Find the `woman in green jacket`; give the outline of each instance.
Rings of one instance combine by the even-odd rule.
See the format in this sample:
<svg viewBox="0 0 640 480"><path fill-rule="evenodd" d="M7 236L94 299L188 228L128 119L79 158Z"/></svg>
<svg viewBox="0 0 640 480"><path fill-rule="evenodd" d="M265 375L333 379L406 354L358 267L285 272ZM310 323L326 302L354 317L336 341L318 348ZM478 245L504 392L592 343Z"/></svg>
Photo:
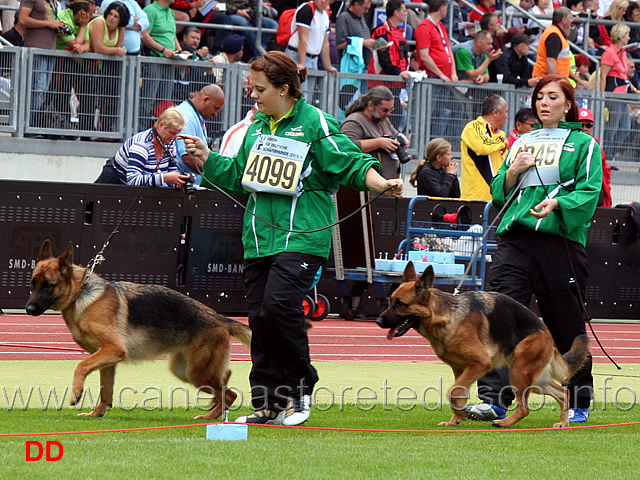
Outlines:
<svg viewBox="0 0 640 480"><path fill-rule="evenodd" d="M306 70L298 71L296 63L284 53L272 51L256 59L251 65L252 96L258 109L238 154L231 158L212 153L197 137L185 137L186 150L204 161L201 185L211 187L213 182L231 193L249 193L243 231L244 271L249 320L253 335L251 350L253 364L250 376L254 413L238 418L236 422L299 425L308 419L310 412L310 396L319 377L310 362L306 325L301 306L302 300L310 288L318 269L328 258L331 245L331 228L315 231L335 222L335 209L331 196L341 184L359 190L374 190L398 197L402 196L403 184L401 179L388 180L379 175L379 161L361 152L340 130L335 118L304 101L300 85L306 77Z"/></svg>
<svg viewBox="0 0 640 480"><path fill-rule="evenodd" d="M575 337L586 333L583 301L587 277L586 241L588 228L597 204L602 184L602 165L600 148L593 138L582 132L573 88L564 76L550 75L543 78L534 89L532 100L537 129L522 135L514 143L506 160L491 184L494 206L499 209L508 204L497 230L498 247L490 272L490 289L507 294L528 307L534 293L542 318L549 329L560 352L564 353L569 350ZM468 407L469 417L479 420L502 419L514 397L509 384L507 367L490 372L478 381L479 397L486 403ZM569 418L571 422L587 422L593 391L590 358L583 368L569 381L570 407ZM499 340L513 332L491 332Z"/></svg>

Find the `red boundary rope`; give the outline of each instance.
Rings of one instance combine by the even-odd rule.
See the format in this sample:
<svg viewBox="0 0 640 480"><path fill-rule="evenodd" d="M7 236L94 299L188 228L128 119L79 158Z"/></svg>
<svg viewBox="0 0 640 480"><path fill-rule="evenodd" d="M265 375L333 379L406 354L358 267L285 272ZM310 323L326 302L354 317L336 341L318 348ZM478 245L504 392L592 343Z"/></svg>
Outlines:
<svg viewBox="0 0 640 480"><path fill-rule="evenodd" d="M493 433L545 431L574 430L578 429L603 428L640 425L640 422L627 422L629 423L594 425L588 425L572 426L559 429L551 427L516 429L496 429L462 430L455 429L445 430L422 430L388 429L378 429L323 427L295 426L248 424L244 424L253 427L279 428L318 431L358 432L379 433ZM143 427L124 429L96 430L68 432L47 432L25 433L14 433L0 434L0 437L42 436L63 435L72 435L106 433L119 433L126 432L159 430L180 428L201 427L208 425L214 425L225 424L225 422L211 422L213 423L179 425L152 427Z"/></svg>

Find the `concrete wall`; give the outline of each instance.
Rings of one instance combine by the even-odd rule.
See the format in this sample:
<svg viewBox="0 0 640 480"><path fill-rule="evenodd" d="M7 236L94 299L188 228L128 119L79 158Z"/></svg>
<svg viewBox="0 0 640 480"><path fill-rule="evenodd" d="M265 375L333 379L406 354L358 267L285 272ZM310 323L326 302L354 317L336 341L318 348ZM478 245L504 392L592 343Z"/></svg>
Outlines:
<svg viewBox="0 0 640 480"><path fill-rule="evenodd" d="M68 141L64 140L24 139L6 137L0 137L0 178L5 179L84 183L92 183L99 175L106 160L115 154L121 143Z"/></svg>

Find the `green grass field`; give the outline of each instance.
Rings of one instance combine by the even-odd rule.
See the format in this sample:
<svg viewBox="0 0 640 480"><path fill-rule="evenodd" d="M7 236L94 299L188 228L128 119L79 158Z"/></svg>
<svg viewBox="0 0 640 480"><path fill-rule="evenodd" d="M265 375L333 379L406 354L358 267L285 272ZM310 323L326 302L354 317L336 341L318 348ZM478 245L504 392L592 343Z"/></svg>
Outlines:
<svg viewBox="0 0 640 480"><path fill-rule="evenodd" d="M611 478L636 478L640 465L637 450L640 425L546 431L493 431L489 423L466 421L458 429L436 426L450 417L449 407L440 400L453 379L448 366L432 363L315 362L321 378L311 418L304 426L315 427L380 430L370 432L250 427L247 441L229 442L205 440L205 426L110 433L68 435L0 437L0 461L3 479L80 478L120 479L139 478L271 478L278 476L309 478L441 478L445 475L460 478L568 478L595 475ZM78 417L76 408L68 406L68 397L61 408L55 408L71 378L76 361L4 361L0 386L0 433L70 432L192 425L200 422L192 418L201 412L194 406L195 388L187 388L167 371L165 361L119 367L116 379L117 406L100 419ZM595 402L589 426L638 422L640 418L636 395L640 390L639 365L624 365L621 372L608 365L594 365ZM26 462L25 441L59 440L65 449L62 459L56 462ZM550 427L559 416L555 402L549 398L543 405L534 395L533 413L515 427L525 429ZM235 362L231 385L247 393L248 362ZM87 387L97 395L98 374L91 375ZM231 419L248 411L246 395L243 406L230 414ZM41 408L50 392L56 392L57 400L50 396L48 409ZM431 432L386 432L382 430L427 430ZM456 433L459 429L492 431ZM23 404L16 397L16 392L23 393ZM29 388L33 393L26 405Z"/></svg>

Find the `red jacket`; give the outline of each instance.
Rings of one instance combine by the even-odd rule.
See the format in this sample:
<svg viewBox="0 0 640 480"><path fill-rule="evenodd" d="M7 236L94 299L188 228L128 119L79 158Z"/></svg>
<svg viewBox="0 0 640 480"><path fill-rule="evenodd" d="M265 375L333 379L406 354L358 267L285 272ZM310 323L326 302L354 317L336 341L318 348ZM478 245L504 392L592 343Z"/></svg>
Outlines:
<svg viewBox="0 0 640 480"><path fill-rule="evenodd" d="M408 62L408 51L404 29L391 26L388 22L384 22L373 31L371 38L375 39L380 38L385 38L390 45L386 48L374 51L368 69L368 73L372 74L391 75L398 75L402 72L407 70ZM404 82L392 82L368 81L370 87L384 85L390 88L404 88Z"/></svg>

